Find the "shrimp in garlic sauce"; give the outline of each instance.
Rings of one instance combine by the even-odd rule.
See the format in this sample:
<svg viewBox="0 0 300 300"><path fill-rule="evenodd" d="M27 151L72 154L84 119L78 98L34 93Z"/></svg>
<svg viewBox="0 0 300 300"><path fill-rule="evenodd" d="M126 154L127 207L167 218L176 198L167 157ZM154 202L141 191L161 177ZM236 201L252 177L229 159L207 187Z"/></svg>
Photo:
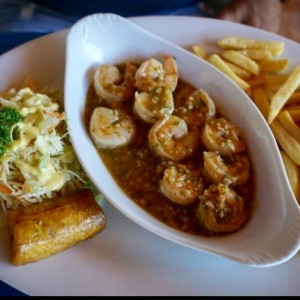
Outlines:
<svg viewBox="0 0 300 300"><path fill-rule="evenodd" d="M199 220L205 227L214 232L233 232L239 229L246 220L247 219L247 215L244 204L244 200L232 189L228 186L223 184L216 185L210 185L204 192L200 197L200 203L198 207L197 214Z"/></svg>
<svg viewBox="0 0 300 300"><path fill-rule="evenodd" d="M157 155L164 158L170 159L171 161L178 162L190 156L194 152L198 145L200 141L200 132L197 127L189 128L186 122L178 117L171 114L169 117L161 119L154 124L151 128L148 135L149 146L153 151Z"/></svg>
<svg viewBox="0 0 300 300"><path fill-rule="evenodd" d="M206 174L211 181L215 183L224 183L228 185L242 185L248 180L249 176L249 160L246 154L236 154L229 156L225 156L221 157L217 152L204 151L204 170Z"/></svg>
<svg viewBox="0 0 300 300"><path fill-rule="evenodd" d="M163 64L156 59L155 58L151 58L143 62L140 66L136 72L135 77L135 81L136 79L135 85L138 91L143 92L151 92L154 88L159 87L163 87L168 88L172 93L176 88L179 76L178 71L177 63L174 58L170 56L165 56Z"/></svg>
<svg viewBox="0 0 300 300"><path fill-rule="evenodd" d="M137 69L135 65L127 62L124 74L121 73L118 67L110 64L104 64L99 66L96 71L94 75L94 87L96 92L100 98L109 102L118 102L132 97L134 93L134 77Z"/></svg>
<svg viewBox="0 0 300 300"><path fill-rule="evenodd" d="M193 167L177 164L171 164L165 169L164 173L163 178L160 183L160 190L167 198L176 203L183 205L188 205L196 201L199 194L201 194L204 188L204 187L200 170L193 170Z"/></svg>
<svg viewBox="0 0 300 300"><path fill-rule="evenodd" d="M119 110L115 109L111 109L104 107L96 107L91 115L90 126L90 131L92 138L94 142L98 148L113 148L121 146L127 144L132 138L134 134L135 129L130 117L123 112Z"/></svg>
<svg viewBox="0 0 300 300"><path fill-rule="evenodd" d="M204 127L202 131L201 138L202 142L207 149L211 151L217 151L221 155L230 155L234 153L238 153L246 150L246 144L242 138L241 139L240 130L237 126L225 119L226 118L220 117L222 118L214 118L210 119L205 122Z"/></svg>
<svg viewBox="0 0 300 300"><path fill-rule="evenodd" d="M187 123L192 124L199 126L203 124L205 120L215 117L216 113L215 103L207 93L202 89L198 89L191 92L184 96L180 95L178 97L182 97L180 100L180 105L175 109L175 114L185 120Z"/></svg>
<svg viewBox="0 0 300 300"><path fill-rule="evenodd" d="M146 122L150 123L154 123L160 119L168 116L172 114L174 109L174 102L172 92L168 89L164 87L155 87L152 91L148 92L135 92L134 111L140 118Z"/></svg>
<svg viewBox="0 0 300 300"><path fill-rule="evenodd" d="M97 148L100 157L121 189L137 204L154 217L166 224L181 231L202 236L218 236L233 232L244 226L251 214L255 189L253 173L246 143L239 128L221 115L213 100L203 87L197 89L179 78L176 60L167 55L162 62L152 57L137 65L133 81L133 92L129 98L126 92L121 98L105 99L91 84L87 97L85 116L86 127ZM98 119L106 120L106 128L103 121L97 122L92 118L94 111ZM92 131L92 125L97 127L96 135ZM119 68L119 70L127 69L125 64ZM242 199L238 203L234 199Z"/></svg>

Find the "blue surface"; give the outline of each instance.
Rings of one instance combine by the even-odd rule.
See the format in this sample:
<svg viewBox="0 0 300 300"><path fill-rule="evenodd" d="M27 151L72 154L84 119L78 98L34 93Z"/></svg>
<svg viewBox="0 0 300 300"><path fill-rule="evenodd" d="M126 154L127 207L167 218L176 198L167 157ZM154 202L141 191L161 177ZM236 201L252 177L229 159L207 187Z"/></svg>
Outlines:
<svg viewBox="0 0 300 300"><path fill-rule="evenodd" d="M27 295L17 290L6 284L0 280L0 297L5 296L27 296Z"/></svg>
<svg viewBox="0 0 300 300"><path fill-rule="evenodd" d="M12 49L17 46L22 44L26 42L39 37L46 34L47 33L27 32L0 32L0 55Z"/></svg>
<svg viewBox="0 0 300 300"><path fill-rule="evenodd" d="M47 33L25 32L27 33L23 32L21 34L18 32L0 32L0 55L12 49L17 46L22 44L26 42L39 37ZM0 280L0 297L5 296L27 296L27 295L17 290Z"/></svg>

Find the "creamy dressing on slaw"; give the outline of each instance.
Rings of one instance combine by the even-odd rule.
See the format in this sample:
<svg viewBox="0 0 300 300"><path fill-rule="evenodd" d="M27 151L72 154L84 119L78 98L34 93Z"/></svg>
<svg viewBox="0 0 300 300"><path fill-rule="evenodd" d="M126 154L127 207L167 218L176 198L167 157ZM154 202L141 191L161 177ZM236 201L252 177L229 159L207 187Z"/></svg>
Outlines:
<svg viewBox="0 0 300 300"><path fill-rule="evenodd" d="M60 109L60 100L57 94L36 93L28 87L18 90L12 89L0 96L0 107L8 106L15 109L21 114L23 119L12 127L11 132L11 143L8 145L6 153L0 159L0 197L1 205L4 211L8 208L21 205L25 206L51 198L58 194L62 194L77 190L86 185L88 180L78 161L70 142L65 121L65 114Z"/></svg>

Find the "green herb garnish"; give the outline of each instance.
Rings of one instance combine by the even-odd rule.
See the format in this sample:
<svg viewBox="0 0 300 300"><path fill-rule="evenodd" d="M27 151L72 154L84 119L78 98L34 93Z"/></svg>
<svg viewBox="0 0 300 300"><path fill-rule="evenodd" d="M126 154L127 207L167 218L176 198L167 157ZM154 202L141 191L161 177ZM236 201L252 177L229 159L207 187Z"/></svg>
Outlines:
<svg viewBox="0 0 300 300"><path fill-rule="evenodd" d="M10 107L3 107L0 111L0 157L2 157L5 153L7 149L7 147L12 140L11 137L11 127L22 119L22 117L20 113L15 109Z"/></svg>

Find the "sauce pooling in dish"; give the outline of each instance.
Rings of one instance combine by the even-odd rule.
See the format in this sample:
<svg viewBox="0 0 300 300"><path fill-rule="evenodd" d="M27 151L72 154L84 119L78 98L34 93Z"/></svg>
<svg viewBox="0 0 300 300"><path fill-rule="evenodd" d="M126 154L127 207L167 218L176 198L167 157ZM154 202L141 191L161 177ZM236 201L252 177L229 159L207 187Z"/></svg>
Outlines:
<svg viewBox="0 0 300 300"><path fill-rule="evenodd" d="M151 57L138 65L130 63L121 66L109 65L101 65L95 73L94 82L88 91L85 115L86 127L103 161L117 183L130 198L149 213L165 224L185 232L205 236L219 235L237 231L243 226L249 218L253 204L254 186L253 174L246 144L238 127L222 116L216 107L213 100L204 89L197 89L179 78L176 60L169 56L165 56L163 63Z"/></svg>

